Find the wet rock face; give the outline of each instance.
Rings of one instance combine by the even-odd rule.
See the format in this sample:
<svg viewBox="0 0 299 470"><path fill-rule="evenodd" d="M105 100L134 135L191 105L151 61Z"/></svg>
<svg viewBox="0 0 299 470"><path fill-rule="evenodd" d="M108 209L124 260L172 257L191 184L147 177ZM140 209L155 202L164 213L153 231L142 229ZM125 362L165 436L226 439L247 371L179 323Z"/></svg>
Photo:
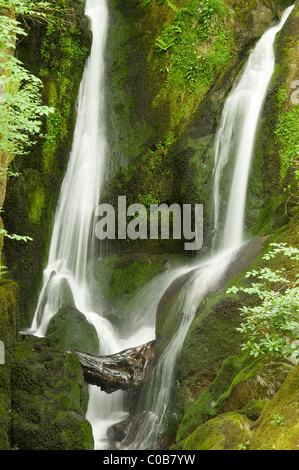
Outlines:
<svg viewBox="0 0 299 470"><path fill-rule="evenodd" d="M10 444L12 448L22 450L93 450L94 446L91 425L85 418L88 402L88 396L87 389L78 359L74 355L63 353L54 348L48 339L32 337L28 336L18 343L15 349L14 359L12 367Z"/></svg>
<svg viewBox="0 0 299 470"><path fill-rule="evenodd" d="M108 437L109 438L114 441L119 442L123 441L125 438L132 421L132 417L128 419L115 424L109 428L107 433Z"/></svg>
<svg viewBox="0 0 299 470"><path fill-rule="evenodd" d="M135 348L130 348L116 354L107 356L94 356L75 351L74 354L79 358L86 382L90 384L98 386L107 393L111 393L117 390L127 390L140 386L146 376L148 367L153 357L153 346L154 342L150 342Z"/></svg>

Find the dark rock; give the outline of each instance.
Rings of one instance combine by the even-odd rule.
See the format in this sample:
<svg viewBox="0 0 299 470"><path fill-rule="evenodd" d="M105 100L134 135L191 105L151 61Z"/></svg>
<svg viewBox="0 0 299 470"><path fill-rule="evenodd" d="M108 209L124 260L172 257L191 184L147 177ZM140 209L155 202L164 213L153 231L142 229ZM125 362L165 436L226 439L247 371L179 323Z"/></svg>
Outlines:
<svg viewBox="0 0 299 470"><path fill-rule="evenodd" d="M122 421L113 425L108 429L107 434L108 438L109 438L114 441L119 442L123 441L125 438L132 421L132 417L127 419L128 420Z"/></svg>
<svg viewBox="0 0 299 470"><path fill-rule="evenodd" d="M144 436L148 431L147 427L144 425L150 412L144 411L131 417L126 436L122 441L121 444L123 448L129 448L134 442L134 446L139 443L143 440Z"/></svg>

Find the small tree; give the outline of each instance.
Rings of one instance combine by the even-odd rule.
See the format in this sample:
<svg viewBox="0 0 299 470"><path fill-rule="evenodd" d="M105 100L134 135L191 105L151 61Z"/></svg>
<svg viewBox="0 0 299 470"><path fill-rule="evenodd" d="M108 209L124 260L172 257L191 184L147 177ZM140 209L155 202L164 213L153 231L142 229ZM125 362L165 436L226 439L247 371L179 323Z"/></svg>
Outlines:
<svg viewBox="0 0 299 470"><path fill-rule="evenodd" d="M242 291L249 294L256 294L260 300L260 304L253 307L243 306L240 310L244 320L238 329L243 335L245 341L242 345L242 350L249 350L251 355L256 357L260 354L268 354L290 358L295 364L299 359L299 276L298 272L299 250L295 248L282 244L272 243L273 250L266 254L262 259L267 260L275 258L279 253L293 262L291 271L293 273L294 278L288 279L288 271L284 268L273 270L269 268L262 268L247 273L246 278L255 278L258 282L251 283L251 287L233 287L228 289L227 293L235 293Z"/></svg>

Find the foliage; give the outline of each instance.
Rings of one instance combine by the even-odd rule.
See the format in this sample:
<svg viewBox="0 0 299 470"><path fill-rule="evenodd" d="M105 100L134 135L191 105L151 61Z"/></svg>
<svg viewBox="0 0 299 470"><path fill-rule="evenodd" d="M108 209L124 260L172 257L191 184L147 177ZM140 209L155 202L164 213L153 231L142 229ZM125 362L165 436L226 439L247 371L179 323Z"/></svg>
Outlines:
<svg viewBox="0 0 299 470"><path fill-rule="evenodd" d="M50 3L40 1L34 2L30 0L0 0L0 74L1 92L0 115L0 143L1 165L1 179L5 179L15 173L10 172L9 165L16 155L25 154L34 142L33 136L41 136L42 118L53 112L53 108L43 105L41 93L42 84L41 80L27 70L21 61L15 57L16 42L27 34L22 24L17 18L22 17L26 24L25 18L48 21L53 17ZM32 238L15 234L10 235L5 229L1 229L0 235L11 239L27 241Z"/></svg>
<svg viewBox="0 0 299 470"><path fill-rule="evenodd" d="M164 56L165 65L160 69L167 73L167 82L170 88L182 86L185 91L192 92L201 87L205 87L212 83L215 74L230 58L231 37L225 24L230 12L221 0L206 0L199 2L195 0L188 0L182 9L174 8L173 24L165 27L161 35L156 39L155 48L157 53ZM171 2L167 2L169 7Z"/></svg>
<svg viewBox="0 0 299 470"><path fill-rule="evenodd" d="M173 25L171 26L166 28L161 36L157 38L155 46L158 53L159 52L164 52L171 48L174 44L179 42L180 40L180 34L182 33L182 29L178 26L177 25Z"/></svg>
<svg viewBox="0 0 299 470"><path fill-rule="evenodd" d="M250 287L246 288L234 286L226 291L229 293L237 293L239 290L249 294L257 295L261 302L260 305L252 307L244 306L241 309L241 314L245 320L238 329L243 334L245 341L241 348L244 350L249 350L251 355L256 357L260 354L267 354L286 357L298 362L299 356L299 279L299 274L294 274L296 278L288 278L288 271L284 268L273 270L267 267L256 270L247 273L246 278L255 278L259 282L252 282ZM282 255L293 263L292 268L298 273L299 249L287 246L286 244L278 244L274 243L272 250L263 257L268 261L274 259L278 254Z"/></svg>
<svg viewBox="0 0 299 470"><path fill-rule="evenodd" d="M297 124L299 117L299 106L295 105L286 110L285 105L287 98L287 92L285 86L283 86L279 89L278 98L278 107L279 111L278 118L278 124L275 133L276 139L281 148L281 180L285 177L289 167L292 166L296 167L295 170L295 175L298 180L299 178L299 172L298 168L299 162L299 129Z"/></svg>
<svg viewBox="0 0 299 470"><path fill-rule="evenodd" d="M273 416L273 420L269 423L272 424L276 429L279 426L283 426L284 424L284 417L279 415L280 414L274 414Z"/></svg>
<svg viewBox="0 0 299 470"><path fill-rule="evenodd" d="M247 448L250 444L250 441L247 441L243 444L239 444L237 448L237 450L247 450Z"/></svg>
<svg viewBox="0 0 299 470"><path fill-rule="evenodd" d="M14 234L10 234L4 229L0 229L0 234L1 236L5 236L13 240L24 241L24 242L31 241L33 239L27 236L23 236Z"/></svg>
<svg viewBox="0 0 299 470"><path fill-rule="evenodd" d="M4 92L3 103L0 109L0 125L1 133L0 152L9 153L8 164L16 154L22 154L33 142L31 137L40 134L42 122L41 117L50 113L52 109L42 104L41 94L42 82L36 77L25 69L24 65L13 55L16 45L16 37L27 35L25 31L20 25L20 22L9 16L7 8L14 5L17 14L33 14L32 6L34 6L33 2L15 1L8 3L4 0L0 0L0 49L1 71L0 79L4 87ZM45 2L38 2L35 6L45 5ZM36 11L37 16L42 16L42 12Z"/></svg>

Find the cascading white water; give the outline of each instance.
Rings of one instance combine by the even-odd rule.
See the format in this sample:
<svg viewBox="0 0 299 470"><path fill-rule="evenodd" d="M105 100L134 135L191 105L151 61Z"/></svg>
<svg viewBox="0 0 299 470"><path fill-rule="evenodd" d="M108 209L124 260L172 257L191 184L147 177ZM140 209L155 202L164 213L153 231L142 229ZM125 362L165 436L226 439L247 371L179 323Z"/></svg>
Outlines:
<svg viewBox="0 0 299 470"><path fill-rule="evenodd" d="M251 157L253 152L256 133L260 115L270 81L274 71L275 59L273 46L276 34L283 26L294 6L290 6L284 13L280 23L266 32L259 41L251 54L243 72L229 95L224 107L221 124L217 133L215 148L214 193L215 216L214 229L221 237L218 241L218 246L225 248L238 246L242 241L245 209L247 184L250 170ZM221 179L225 167L230 161L235 162L232 180L226 179L225 184L231 188L227 208L220 202L221 192ZM220 214L222 210L226 214L223 232L219 234L221 227Z"/></svg>
<svg viewBox="0 0 299 470"><path fill-rule="evenodd" d="M279 24L266 32L257 44L250 56L246 66L233 88L224 108L221 124L217 136L215 146L215 169L214 173L215 183L214 197L215 205L215 232L218 237L218 245L216 251L206 262L200 263L194 272L195 265L189 268L193 271L192 277L182 291L176 305L177 311L181 312L182 321L179 328L160 358L147 387L148 391L142 399L146 413L138 430L134 429L134 441L130 443L130 438L123 442L124 447L130 449L151 449L155 447L158 437L162 434L164 421L169 401L175 366L189 328L201 301L214 287L223 276L243 243L244 219L247 187L258 122L267 91L274 69L274 43L276 35L284 25L294 6L285 11ZM232 157L234 165L234 171L229 193L229 202L225 212L224 229L221 225L220 216L220 185L224 168Z"/></svg>
<svg viewBox="0 0 299 470"><path fill-rule="evenodd" d="M90 56L87 61L79 90L77 118L71 153L65 177L61 188L51 242L48 263L43 275L43 285L30 332L38 336L45 335L50 321L60 308L66 281L69 285L77 308L84 313L88 313L91 309L92 304L89 292L88 261L92 254L94 235L95 210L99 202L105 159L106 146L104 112L104 57L108 20L108 12L105 0L87 0L85 12L90 21L93 38Z"/></svg>
<svg viewBox="0 0 299 470"><path fill-rule="evenodd" d="M105 0L86 0L86 14L90 19L93 38L91 53L85 68L78 99L78 114L70 160L63 183L55 219L48 264L44 272L44 280L32 326L28 333L44 337L51 319L61 307L65 282L69 284L76 306L96 329L101 347L100 354L112 354L129 347L138 346L155 338L155 319L157 306L167 288L181 275L195 270L183 294L180 309L183 313L181 326L161 357L152 379L153 393L149 394L146 421L131 448L139 449L154 446L162 426L169 399L175 363L199 304L202 299L227 269L234 252L242 243L244 212L248 174L258 119L273 67L273 43L276 34L292 10L286 11L280 25L270 30L257 45L239 82L232 92L234 107L230 114L224 115L222 128L219 132L216 153L215 178L216 228L219 228L220 193L219 189L222 171L228 160L231 152L229 145L234 127L241 114L244 131L237 134L242 138L235 157L235 175L232 182L230 202L226 214L226 227L217 254L201 264L177 268L163 274L157 278L140 294L143 298L141 304L138 298L132 305L133 314L127 328L125 337L121 337L99 311L94 312L89 288L88 259L92 257L95 209L99 201L106 150L104 111L104 54L108 21L108 12ZM103 392L97 387L90 386L90 396L87 417L92 425L96 449L112 448L106 433L109 427L127 416L124 392L116 392L110 395ZM259 105L249 106L257 90L258 82ZM250 121L245 110L248 105L250 109ZM247 151L248 138L251 150Z"/></svg>

